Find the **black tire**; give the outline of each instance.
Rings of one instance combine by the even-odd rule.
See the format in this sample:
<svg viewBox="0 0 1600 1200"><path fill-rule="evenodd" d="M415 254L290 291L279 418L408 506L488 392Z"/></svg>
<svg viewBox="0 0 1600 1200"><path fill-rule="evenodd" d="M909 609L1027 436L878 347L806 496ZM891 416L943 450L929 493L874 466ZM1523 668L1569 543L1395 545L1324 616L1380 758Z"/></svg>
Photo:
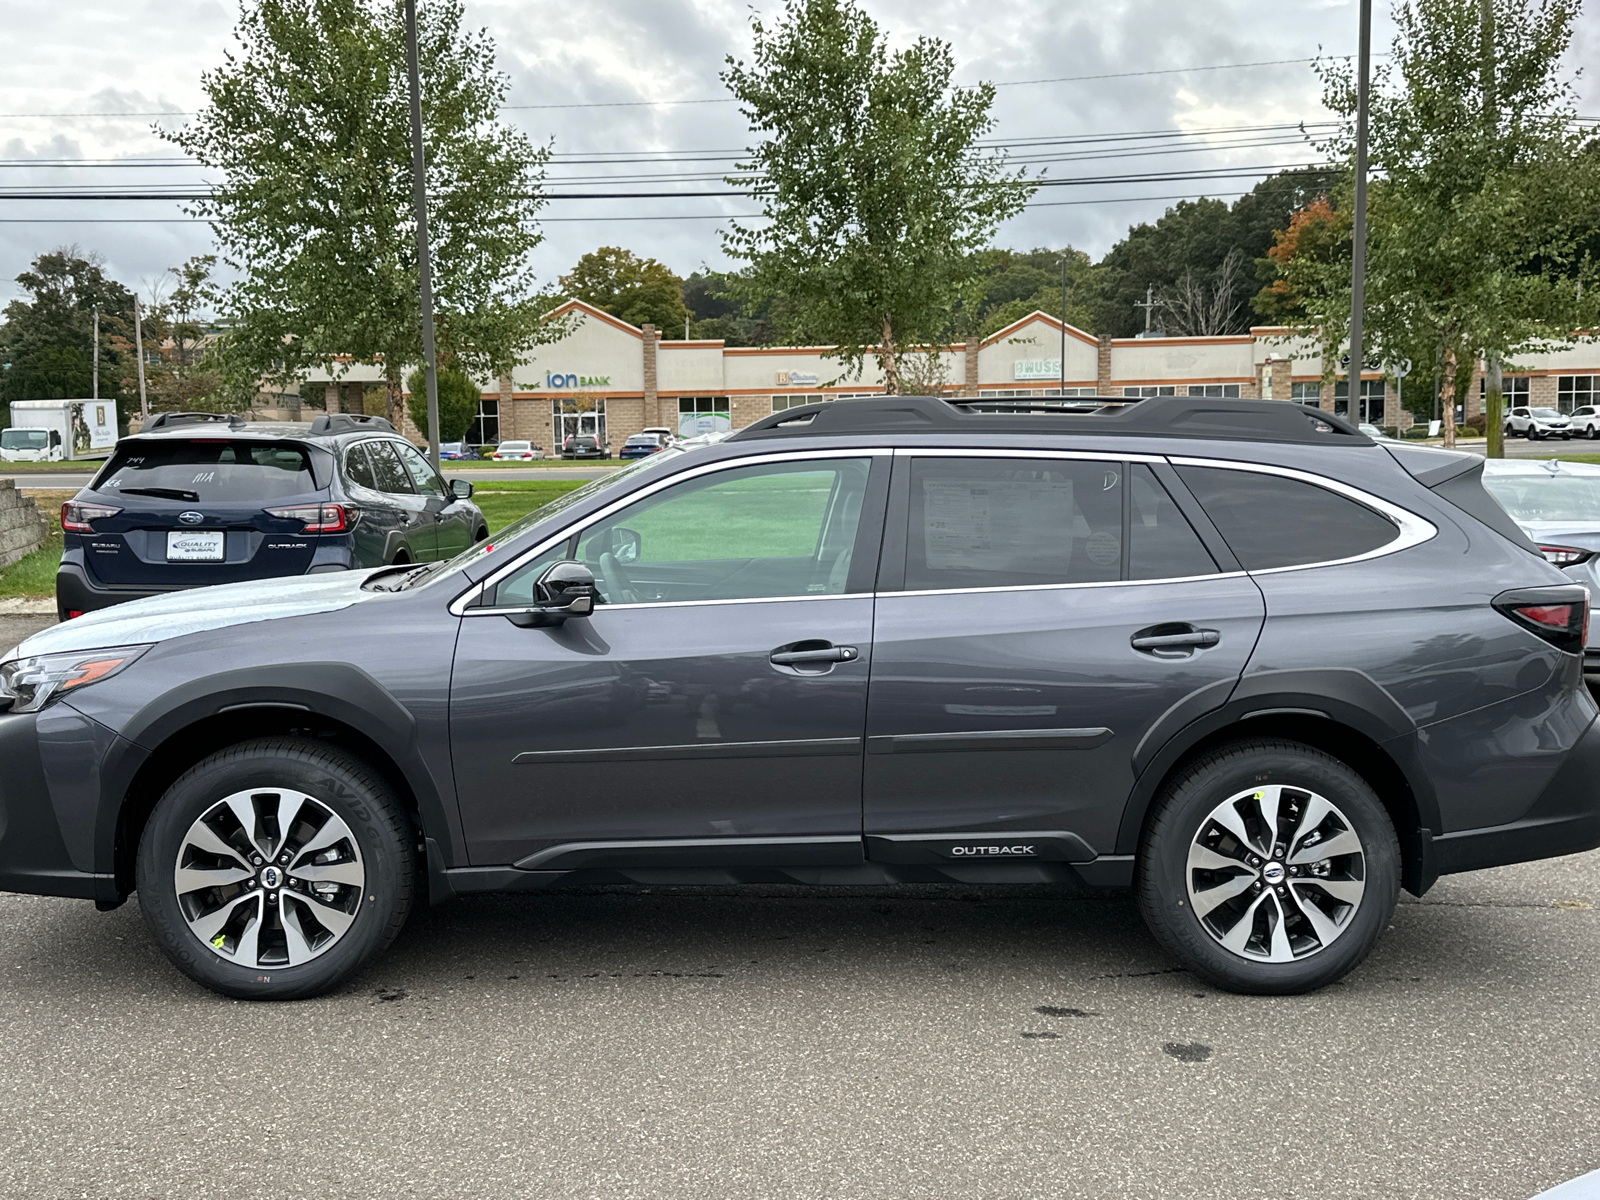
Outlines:
<svg viewBox="0 0 1600 1200"><path fill-rule="evenodd" d="M1363 961L1389 923L1398 897L1401 865L1397 837L1385 808L1366 782L1342 762L1310 746L1290 741L1258 740L1225 745L1195 760L1166 785L1154 804L1142 838L1137 863L1136 891L1141 913L1159 943L1196 974L1221 989L1250 994L1296 994L1315 990L1344 976ZM1194 912L1186 879L1191 845L1216 808L1240 793L1276 784L1315 793L1333 804L1362 843L1365 889L1337 935L1321 948L1286 962L1269 962L1227 950Z"/></svg>
<svg viewBox="0 0 1600 1200"><path fill-rule="evenodd" d="M415 836L405 810L379 775L360 759L313 739L281 737L244 742L213 754L186 772L167 790L145 826L137 853L136 878L138 895L148 928L164 952L186 976L217 992L240 999L285 1000L309 998L336 988L370 957L388 947L406 923L416 887ZM174 871L185 838L195 822L226 796L257 789L297 789L343 821L355 839L365 877L350 925L325 951L297 966L248 965L225 958L197 936L180 906Z"/></svg>

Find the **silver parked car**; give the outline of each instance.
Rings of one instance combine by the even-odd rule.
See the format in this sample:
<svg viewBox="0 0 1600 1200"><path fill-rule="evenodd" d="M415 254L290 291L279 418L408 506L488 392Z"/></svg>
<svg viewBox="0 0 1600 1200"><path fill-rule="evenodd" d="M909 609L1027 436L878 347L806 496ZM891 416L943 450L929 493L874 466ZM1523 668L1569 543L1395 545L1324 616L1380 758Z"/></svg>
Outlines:
<svg viewBox="0 0 1600 1200"><path fill-rule="evenodd" d="M1595 595L1600 595L1600 465L1553 460L1527 461L1495 459L1487 462L1482 476L1485 487L1538 546L1548 560ZM1592 688L1600 688L1600 627L1590 631L1585 649L1585 674Z"/></svg>
<svg viewBox="0 0 1600 1200"><path fill-rule="evenodd" d="M1504 432L1507 437L1520 435L1532 440L1556 437L1567 439L1572 436L1572 421L1555 408L1519 406L1510 409L1505 420Z"/></svg>

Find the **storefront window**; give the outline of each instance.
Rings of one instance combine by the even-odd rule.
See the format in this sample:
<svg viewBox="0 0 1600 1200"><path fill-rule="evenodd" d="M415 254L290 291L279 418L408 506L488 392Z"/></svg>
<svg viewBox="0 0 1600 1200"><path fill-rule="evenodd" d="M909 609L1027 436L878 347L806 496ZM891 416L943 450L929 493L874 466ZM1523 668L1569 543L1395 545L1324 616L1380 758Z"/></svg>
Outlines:
<svg viewBox="0 0 1600 1200"><path fill-rule="evenodd" d="M593 435L603 443L606 439L605 399L600 398L574 397L570 399L552 400L553 412L552 435L554 439L553 446L558 449L569 436Z"/></svg>
<svg viewBox="0 0 1600 1200"><path fill-rule="evenodd" d="M480 399L478 414L465 435L465 442L470 445L497 445L500 440L500 423L498 407L499 399Z"/></svg>
<svg viewBox="0 0 1600 1200"><path fill-rule="evenodd" d="M1385 388L1383 379L1375 380L1362 380L1360 386L1359 415L1354 419L1359 423L1363 422L1378 425L1383 425ZM1349 417L1349 398L1348 381L1339 381L1335 387L1334 411L1336 415Z"/></svg>
<svg viewBox="0 0 1600 1200"><path fill-rule="evenodd" d="M982 389L979 393L980 398L1037 398L1065 396L1069 397L1094 396L1098 394L1096 387L1068 387L1064 389L1057 387L1034 389Z"/></svg>
<svg viewBox="0 0 1600 1200"><path fill-rule="evenodd" d="M1564 376L1558 378L1558 407L1562 413L1571 413L1574 408L1586 406L1600 402L1600 376L1587 375L1583 376Z"/></svg>
<svg viewBox="0 0 1600 1200"><path fill-rule="evenodd" d="M1291 384L1291 401L1300 404L1320 407L1321 387L1320 381L1315 382L1295 382Z"/></svg>
<svg viewBox="0 0 1600 1200"><path fill-rule="evenodd" d="M688 438L710 433L726 433L731 431L730 402L727 396L715 397L683 397L679 399L678 433L682 437Z"/></svg>

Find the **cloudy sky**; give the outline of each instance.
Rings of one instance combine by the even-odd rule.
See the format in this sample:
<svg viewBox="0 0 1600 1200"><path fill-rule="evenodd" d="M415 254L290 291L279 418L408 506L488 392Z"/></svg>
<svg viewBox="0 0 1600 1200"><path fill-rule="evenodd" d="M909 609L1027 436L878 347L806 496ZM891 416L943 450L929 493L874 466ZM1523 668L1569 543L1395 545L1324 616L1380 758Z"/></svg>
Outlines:
<svg viewBox="0 0 1600 1200"><path fill-rule="evenodd" d="M989 80L999 85L996 139L1013 144L1058 180L1211 171L1211 178L1104 182L1044 187L1029 210L1000 229L997 244L1024 247L1069 243L1099 256L1135 221L1154 219L1178 196L1239 194L1269 168L1307 163L1316 157L1291 129L1259 129L1326 119L1310 63L1284 61L1355 52L1356 0L1101 0L1091 5L1042 0L866 0L866 8L898 42L929 34L952 43L961 83ZM586 0L467 0L468 20L491 31L511 85L507 118L555 149L549 190L611 174L721 172L714 155L747 145L747 129L716 78L726 55L748 56L750 13L777 10L777 0ZM10 56L0 84L0 178L6 186L195 183L202 173L172 162L110 168L67 164L171 157L177 152L149 128L184 120L124 114L193 110L203 100L198 81L232 43L234 0L6 0L10 43L29 52ZM146 293L166 268L210 248L209 227L188 221L173 201L55 202L0 200L0 304L18 292L11 279L41 250L69 243L103 253L114 276ZM729 215L751 211L748 200L688 198L552 202L535 266L549 282L597 245L621 245L660 259L679 272L726 265L717 231ZM1594 62L1600 49L1600 14L1585 12L1571 62ZM711 161L602 166L561 160L672 155L699 152ZM1384 0L1376 0L1374 50L1386 49L1392 30ZM1600 84L1580 79L1580 114L1600 115ZM715 190L717 183L675 182L647 189ZM1093 141L1127 133L1161 136Z"/></svg>

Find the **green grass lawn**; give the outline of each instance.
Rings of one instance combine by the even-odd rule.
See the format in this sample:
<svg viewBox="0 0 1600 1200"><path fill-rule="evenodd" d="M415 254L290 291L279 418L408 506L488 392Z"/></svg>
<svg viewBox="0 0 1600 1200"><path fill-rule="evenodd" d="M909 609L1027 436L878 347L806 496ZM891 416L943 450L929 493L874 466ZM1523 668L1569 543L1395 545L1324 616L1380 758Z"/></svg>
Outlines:
<svg viewBox="0 0 1600 1200"><path fill-rule="evenodd" d="M56 570L62 553L62 538L57 532L52 534L40 548L0 572L0 599L49 597L54 595Z"/></svg>
<svg viewBox="0 0 1600 1200"><path fill-rule="evenodd" d="M564 494L584 485L582 480L508 480L479 483L476 487L472 500L484 514L492 535L519 518Z"/></svg>
<svg viewBox="0 0 1600 1200"><path fill-rule="evenodd" d="M584 459L580 460L547 459L498 461L483 459L443 460L439 466L446 475L454 471L489 469L493 470L502 469L596 467L617 469L628 464L615 458L607 460Z"/></svg>

